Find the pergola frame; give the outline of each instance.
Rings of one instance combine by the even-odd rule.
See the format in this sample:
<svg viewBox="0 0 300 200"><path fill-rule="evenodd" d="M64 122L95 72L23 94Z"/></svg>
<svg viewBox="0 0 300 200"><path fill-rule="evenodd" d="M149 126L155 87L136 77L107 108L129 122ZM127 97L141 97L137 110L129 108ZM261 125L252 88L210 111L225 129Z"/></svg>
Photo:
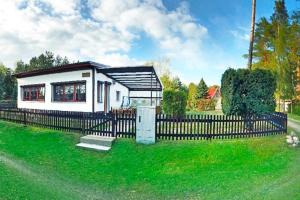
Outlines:
<svg viewBox="0 0 300 200"><path fill-rule="evenodd" d="M162 91L162 85L157 75L153 66L137 66L133 67L116 67L96 69L98 73L102 73L123 85L129 89L129 91L151 91L151 95L152 95L152 91Z"/></svg>

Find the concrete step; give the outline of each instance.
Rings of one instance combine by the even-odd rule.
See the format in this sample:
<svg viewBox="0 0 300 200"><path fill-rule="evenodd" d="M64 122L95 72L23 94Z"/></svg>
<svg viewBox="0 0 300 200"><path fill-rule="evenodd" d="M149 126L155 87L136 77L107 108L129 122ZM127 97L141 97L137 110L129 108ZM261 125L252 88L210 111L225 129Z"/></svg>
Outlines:
<svg viewBox="0 0 300 200"><path fill-rule="evenodd" d="M102 146L111 147L113 142L116 139L113 137L109 137L93 135L87 135L80 138L80 143L90 144L94 145L98 145Z"/></svg>
<svg viewBox="0 0 300 200"><path fill-rule="evenodd" d="M104 146L92 144L80 143L76 145L78 147L91 150L102 151L107 151L111 149L111 147Z"/></svg>

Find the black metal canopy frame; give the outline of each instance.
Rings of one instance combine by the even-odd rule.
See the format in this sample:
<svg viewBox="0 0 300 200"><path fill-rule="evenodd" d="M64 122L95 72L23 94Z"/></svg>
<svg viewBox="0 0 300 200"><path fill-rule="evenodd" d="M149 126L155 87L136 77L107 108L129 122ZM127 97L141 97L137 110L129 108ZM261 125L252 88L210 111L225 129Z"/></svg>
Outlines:
<svg viewBox="0 0 300 200"><path fill-rule="evenodd" d="M155 71L153 66L136 66L132 67L116 67L96 69L98 73L102 73L106 75L110 78L118 82L126 87L131 91L162 91L162 85Z"/></svg>

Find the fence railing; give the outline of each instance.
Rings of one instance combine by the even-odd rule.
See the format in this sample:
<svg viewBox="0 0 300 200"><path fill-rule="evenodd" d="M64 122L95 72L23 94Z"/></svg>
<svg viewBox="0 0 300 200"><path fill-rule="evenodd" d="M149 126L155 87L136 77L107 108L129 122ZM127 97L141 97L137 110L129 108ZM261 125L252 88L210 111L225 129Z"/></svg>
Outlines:
<svg viewBox="0 0 300 200"><path fill-rule="evenodd" d="M17 108L17 105L16 101L0 101L0 108L13 109Z"/></svg>
<svg viewBox="0 0 300 200"><path fill-rule="evenodd" d="M190 139L213 139L217 138L219 139L232 138L249 137L253 137L277 134L284 133L287 131L287 115L282 113L273 113L271 114L266 114L250 118L246 120L239 116L210 115L187 115L181 118L177 118L167 115L162 114L158 114L156 118L156 137L159 139L171 139L175 140Z"/></svg>
<svg viewBox="0 0 300 200"><path fill-rule="evenodd" d="M241 117L237 116L209 115L187 115L181 118L177 118L172 116L161 114L156 114L156 139L162 139L180 140L189 139L224 139L229 138L252 137L286 133L287 129L287 115L282 113L271 113L245 119ZM97 113L58 111L44 110L10 109L0 108L0 119L13 122L65 131L74 132L79 132L83 134L89 134L114 137L136 137L136 113L126 111L105 113L101 112Z"/></svg>
<svg viewBox="0 0 300 200"><path fill-rule="evenodd" d="M26 125L30 125L48 128L56 130L66 131L71 132L79 132L83 134L89 134L105 136L116 137L135 137L135 115L131 114L119 113L107 113L99 112L97 113L79 112L59 111L43 110L13 109L0 108L0 119L13 122L20 123Z"/></svg>

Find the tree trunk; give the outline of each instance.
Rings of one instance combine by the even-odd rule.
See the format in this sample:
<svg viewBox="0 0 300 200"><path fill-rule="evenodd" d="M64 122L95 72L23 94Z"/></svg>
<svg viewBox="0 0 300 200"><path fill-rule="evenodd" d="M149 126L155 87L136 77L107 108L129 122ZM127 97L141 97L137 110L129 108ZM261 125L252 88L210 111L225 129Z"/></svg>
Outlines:
<svg viewBox="0 0 300 200"><path fill-rule="evenodd" d="M248 68L251 69L252 67L253 50L254 37L255 23L256 6L256 0L252 0L252 12L251 25L250 42L249 50L248 63Z"/></svg>

